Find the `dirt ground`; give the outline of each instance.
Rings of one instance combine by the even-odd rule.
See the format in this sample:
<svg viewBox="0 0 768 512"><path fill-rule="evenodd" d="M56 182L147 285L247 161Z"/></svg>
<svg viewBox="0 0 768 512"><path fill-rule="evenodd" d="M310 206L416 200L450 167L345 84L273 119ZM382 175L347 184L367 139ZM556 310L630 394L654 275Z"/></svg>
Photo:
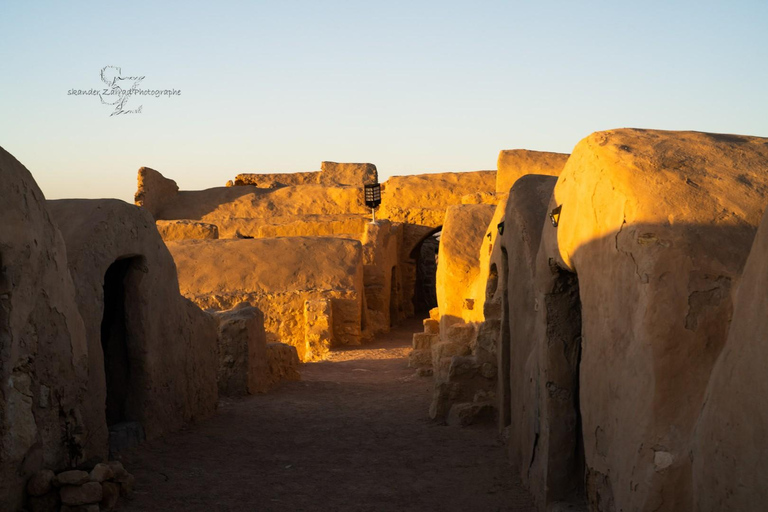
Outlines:
<svg viewBox="0 0 768 512"><path fill-rule="evenodd" d="M406 366L411 334L422 329L419 322L410 321L370 344L333 353L328 361L301 365L302 381L287 383L267 394L238 399L222 399L218 413L213 418L185 430L141 445L120 455L125 466L137 479L135 497L120 506L124 511L329 511L464 511L534 511L531 500L506 460L494 426L446 427L430 421L427 414L431 390L431 378L420 378Z"/></svg>

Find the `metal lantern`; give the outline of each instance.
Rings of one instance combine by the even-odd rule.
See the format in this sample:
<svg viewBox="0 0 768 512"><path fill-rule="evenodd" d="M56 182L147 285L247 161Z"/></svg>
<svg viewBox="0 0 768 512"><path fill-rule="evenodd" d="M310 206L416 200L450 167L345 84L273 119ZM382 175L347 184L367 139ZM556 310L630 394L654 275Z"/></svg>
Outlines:
<svg viewBox="0 0 768 512"><path fill-rule="evenodd" d="M372 223L375 224L376 223L375 216L375 208L381 204L381 187L379 183L373 184L366 184L364 189L365 193L365 204L372 209Z"/></svg>
<svg viewBox="0 0 768 512"><path fill-rule="evenodd" d="M559 223L561 210L563 205L559 205L550 212L549 217L553 227L557 227Z"/></svg>
<svg viewBox="0 0 768 512"><path fill-rule="evenodd" d="M373 184L365 184L365 203L368 207L373 208L377 208L381 203L381 188L380 184L377 183Z"/></svg>

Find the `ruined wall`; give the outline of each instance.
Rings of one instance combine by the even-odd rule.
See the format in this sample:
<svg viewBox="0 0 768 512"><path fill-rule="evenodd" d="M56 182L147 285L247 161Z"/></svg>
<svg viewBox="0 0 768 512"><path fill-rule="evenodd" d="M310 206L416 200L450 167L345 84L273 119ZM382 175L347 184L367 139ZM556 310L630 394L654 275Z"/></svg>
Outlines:
<svg viewBox="0 0 768 512"><path fill-rule="evenodd" d="M279 188L287 186L293 186L311 184L317 184L319 181L319 171L312 171L310 172L278 173L241 173L236 176L233 183L236 186L250 185L261 188Z"/></svg>
<svg viewBox="0 0 768 512"><path fill-rule="evenodd" d="M306 301L327 298L333 301L333 320L334 342L338 344L359 344L362 333L361 328L364 296L362 246L359 241L337 238L307 237L284 238L169 242L168 247L173 255L179 274L181 292L203 308L228 309L240 302L249 302L264 312L268 342L282 342L296 346L301 360L308 360L316 357L306 345L304 315Z"/></svg>
<svg viewBox="0 0 768 512"><path fill-rule="evenodd" d="M325 161L321 163L321 170L312 172L280 173L267 173L263 174L249 173L238 174L234 181L234 185L240 186L245 185L252 185L261 188L278 188L286 186L292 186L314 184L319 184L327 186L349 186L360 187L364 184L371 184L379 182L376 166L370 163L340 163Z"/></svg>
<svg viewBox="0 0 768 512"><path fill-rule="evenodd" d="M544 219L533 278L528 280L526 262L515 279L511 240L509 247L510 275L507 281L511 330L512 428L524 429L509 440L524 477L542 510L552 502L574 499L583 494L595 510L691 510L693 505L690 451L693 429L712 368L724 344L732 311L730 291L739 278L767 198L768 141L757 138L687 132L666 132L630 129L596 133L579 142L561 174L545 214L561 205L556 229ZM578 471L585 473L586 489L579 489ZM515 345L533 339L530 351ZM522 386L524 395L516 398L518 381ZM514 325L529 329L516 335Z"/></svg>
<svg viewBox="0 0 768 512"><path fill-rule="evenodd" d="M259 189L248 186L210 189L202 191L181 191L158 212L157 218L161 220L182 219L190 219L218 226L219 238L236 238L238 234L246 236L257 236L260 229L266 229L264 225L277 225L294 224L302 218L309 220L315 217L316 224L321 224L335 216L347 217L351 214L368 216L371 211L364 206L362 187L332 187L320 185L303 185L271 189Z"/></svg>
<svg viewBox="0 0 768 512"><path fill-rule="evenodd" d="M449 206L462 204L462 197L470 193L495 191L496 171L476 171L475 172L441 173L391 177L382 186L382 200L380 216L394 222L401 222L434 228L442 225L445 211ZM406 252L410 252L411 248L405 248Z"/></svg>
<svg viewBox="0 0 768 512"><path fill-rule="evenodd" d="M43 195L28 170L10 154L0 147L0 279L0 502L5 510L21 509L25 482L34 472L43 468L65 469L82 462L83 445L88 434L84 424L82 402L86 395L87 349L84 324L75 304L75 290L67 268L67 257L63 241L46 208Z"/></svg>
<svg viewBox="0 0 768 512"><path fill-rule="evenodd" d="M148 211L156 218L163 207L177 195L179 189L175 181L165 178L159 172L147 167L141 167L138 172L138 187L134 197L135 204L143 207Z"/></svg>
<svg viewBox="0 0 768 512"><path fill-rule="evenodd" d="M696 426L695 442L691 455L693 462L693 492L696 510L704 512L727 510L762 510L768 502L768 488L765 484L768 467L765 451L768 444L768 404L763 397L768 396L768 378L765 371L765 363L768 359L768 302L765 297L768 283L768 216L764 215L734 298L733 315L726 343L713 369L704 400L705 404Z"/></svg>
<svg viewBox="0 0 768 512"><path fill-rule="evenodd" d="M88 346L88 394L84 416L88 430L87 453L105 456L107 448L107 424L116 420L140 422L148 439L180 428L186 422L208 417L214 412L217 400L216 373L216 321L180 295L173 259L155 228L154 219L144 210L117 200L57 200L46 203L65 240L69 266L76 288L76 303L85 323ZM128 369L123 381L112 385L119 372ZM110 410L110 395L118 394L119 402ZM117 286L117 297L109 292Z"/></svg>

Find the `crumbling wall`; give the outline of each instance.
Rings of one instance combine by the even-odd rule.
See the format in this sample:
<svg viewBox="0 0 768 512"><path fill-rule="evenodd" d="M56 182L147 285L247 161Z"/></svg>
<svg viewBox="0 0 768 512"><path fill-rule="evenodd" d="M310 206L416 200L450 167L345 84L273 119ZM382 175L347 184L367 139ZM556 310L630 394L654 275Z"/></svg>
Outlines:
<svg viewBox="0 0 768 512"><path fill-rule="evenodd" d="M279 188L289 186L293 186L311 184L317 184L319 181L319 171L312 171L310 172L278 173L241 173L236 176L233 183L236 186L250 185L261 188Z"/></svg>
<svg viewBox="0 0 768 512"><path fill-rule="evenodd" d="M216 381L217 359L215 320L180 294L173 260L155 227L154 219L144 210L117 200L48 200L47 205L65 240L69 266L76 288L75 302L85 323L88 346L88 394L84 415L88 431L87 448L89 454L106 457L108 432L105 406L108 396L109 373L105 372L104 343L107 312L119 323L125 353L116 368L127 368L122 408L123 420L138 422L149 439L180 428L185 422L206 418L214 412L218 397ZM126 267L124 277L116 276L124 290L120 310L106 311L105 293L108 271L121 264Z"/></svg>
<svg viewBox="0 0 768 512"><path fill-rule="evenodd" d="M141 167L138 172L138 189L134 196L135 204L143 207L153 215L157 219L159 212L179 193L179 188L175 181L166 178L161 174L153 169L146 167Z"/></svg>
<svg viewBox="0 0 768 512"><path fill-rule="evenodd" d="M43 195L28 170L10 154L0 147L0 279L0 502L5 510L21 509L25 482L34 472L43 468L67 469L83 460L83 447L89 434L83 416L83 402L88 371L85 327L75 302L75 289L67 267L67 255L61 235L53 223L46 207Z"/></svg>
<svg viewBox="0 0 768 512"><path fill-rule="evenodd" d="M292 226L296 229L302 229L306 235L315 234L307 231L329 229L324 225L330 220L343 220L348 223L351 215L363 216L369 216L370 210L364 206L362 187L329 186L314 184L310 185L290 186L274 189L262 189L250 186L217 188L200 191L181 191L158 211L156 216L158 220L187 219L217 226L220 238L255 237L272 226L276 229L290 229L279 226ZM360 236L358 230L355 235Z"/></svg>
<svg viewBox="0 0 768 512"><path fill-rule="evenodd" d="M307 300L330 299L333 305L333 332L335 344L360 344L362 332L364 293L362 247L360 241L337 238L309 237L282 238L230 240L195 240L167 243L179 271L179 283L183 294L205 309L228 309L240 302L249 302L264 312L268 342L281 342L296 346L301 360L308 360L316 357L306 346L304 305Z"/></svg>
<svg viewBox="0 0 768 512"><path fill-rule="evenodd" d="M319 184L329 186L346 186L361 187L365 184L371 184L379 182L376 166L370 163L340 163L325 161L321 163L321 171L286 173L243 173L236 176L233 184L237 186L252 185L261 188L278 188L288 186Z"/></svg>
<svg viewBox="0 0 768 512"><path fill-rule="evenodd" d="M435 228L442 225L446 209L450 206L462 204L462 197L470 193L485 192L491 193L495 192L496 171L477 171L471 172L425 174L405 176L392 176L382 186L381 218L386 218L393 222L400 222ZM414 247L406 247L405 251L410 252Z"/></svg>

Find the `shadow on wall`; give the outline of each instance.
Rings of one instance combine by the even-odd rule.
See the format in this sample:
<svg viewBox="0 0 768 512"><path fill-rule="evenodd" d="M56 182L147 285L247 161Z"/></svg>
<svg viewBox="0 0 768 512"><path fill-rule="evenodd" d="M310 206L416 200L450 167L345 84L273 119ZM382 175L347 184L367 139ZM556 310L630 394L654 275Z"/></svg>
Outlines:
<svg viewBox="0 0 768 512"><path fill-rule="evenodd" d="M532 276L513 248L509 248L509 270L501 269L508 288L503 298L500 374L501 426L508 428L510 455L542 509L556 502L577 502L584 491L593 510L655 510L662 504L670 510L692 510L692 486L693 434L711 372L725 344L733 308L731 290L740 277L756 228L747 224L722 227L681 223L672 225L634 224L580 246L572 256L576 275L558 266L559 255L545 253L553 247L543 240ZM545 224L544 238L556 236L554 229Z"/></svg>

